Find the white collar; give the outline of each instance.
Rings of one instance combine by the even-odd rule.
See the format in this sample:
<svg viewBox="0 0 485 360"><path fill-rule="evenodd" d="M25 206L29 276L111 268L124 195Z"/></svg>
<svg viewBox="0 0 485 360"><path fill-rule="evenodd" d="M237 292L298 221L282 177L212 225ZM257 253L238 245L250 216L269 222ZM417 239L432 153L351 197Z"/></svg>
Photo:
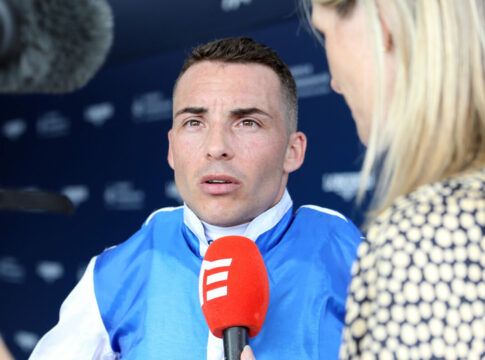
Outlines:
<svg viewBox="0 0 485 360"><path fill-rule="evenodd" d="M245 223L238 225L227 227L223 227L217 226L201 221L203 225L206 239L207 239L209 244L213 241L221 237L228 236L244 236L246 230L250 223Z"/></svg>
<svg viewBox="0 0 485 360"><path fill-rule="evenodd" d="M262 234L275 226L292 206L292 200L286 188L281 200L278 203L255 218L250 222L246 224L243 224L245 228L243 233L238 229L239 225L234 228L237 232L230 235L239 235L244 236L254 241ZM207 240L203 223L201 221L189 207L184 202L184 224L195 234L199 241L200 256L204 256L209 244L208 240ZM208 225L217 229L221 229L220 227L216 227L208 224ZM232 227L222 228L223 229L232 229Z"/></svg>

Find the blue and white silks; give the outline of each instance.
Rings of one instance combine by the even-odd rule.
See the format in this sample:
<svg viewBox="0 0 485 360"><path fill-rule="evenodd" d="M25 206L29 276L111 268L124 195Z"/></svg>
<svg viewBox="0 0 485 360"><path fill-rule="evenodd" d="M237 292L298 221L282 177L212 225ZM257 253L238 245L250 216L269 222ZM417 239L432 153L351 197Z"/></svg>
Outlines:
<svg viewBox="0 0 485 360"><path fill-rule="evenodd" d="M198 280L202 259L208 246L202 223L188 207L183 207L162 209L152 214L138 232L125 242L104 252L91 260L83 277L62 305L59 323L40 340L31 356L31 360L55 359L74 360L154 359L181 360L192 359L223 360L222 341L211 335L200 308L198 292ZM270 300L267 314L261 333L249 341L258 360L281 359L337 359L345 311L345 300L351 276L350 269L362 236L355 226L338 212L313 206L303 206L294 214L290 195L286 192L281 201L275 206L253 220L242 235L255 241L264 258L270 284Z"/></svg>

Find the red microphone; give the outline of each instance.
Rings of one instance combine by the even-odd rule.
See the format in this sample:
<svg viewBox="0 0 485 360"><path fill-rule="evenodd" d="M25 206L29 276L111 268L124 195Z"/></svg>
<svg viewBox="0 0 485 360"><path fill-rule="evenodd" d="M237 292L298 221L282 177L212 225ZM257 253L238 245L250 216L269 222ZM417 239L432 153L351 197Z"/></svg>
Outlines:
<svg viewBox="0 0 485 360"><path fill-rule="evenodd" d="M254 337L259 333L263 325L269 301L269 283L266 268L262 257L256 244L248 238L237 236L227 236L215 240L209 247L203 260L199 278L199 296L202 310L211 332L216 337L223 338L225 355L227 360L239 360L243 347L248 344L248 337Z"/></svg>

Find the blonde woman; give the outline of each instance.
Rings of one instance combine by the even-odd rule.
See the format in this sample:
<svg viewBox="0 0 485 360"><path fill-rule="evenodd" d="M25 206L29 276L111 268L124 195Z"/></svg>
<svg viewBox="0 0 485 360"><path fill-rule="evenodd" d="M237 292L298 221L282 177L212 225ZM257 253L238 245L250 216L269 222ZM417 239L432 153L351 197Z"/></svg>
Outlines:
<svg viewBox="0 0 485 360"><path fill-rule="evenodd" d="M306 6L314 28L324 42L331 73L333 89L344 96L353 114L361 141L367 146L363 170L363 190L371 172L376 171L378 183L368 223L367 239L360 247L347 304L346 325L340 357L356 359L401 359L458 358L477 359L485 356L485 0L316 0ZM252 354L246 350L244 359L252 359Z"/></svg>

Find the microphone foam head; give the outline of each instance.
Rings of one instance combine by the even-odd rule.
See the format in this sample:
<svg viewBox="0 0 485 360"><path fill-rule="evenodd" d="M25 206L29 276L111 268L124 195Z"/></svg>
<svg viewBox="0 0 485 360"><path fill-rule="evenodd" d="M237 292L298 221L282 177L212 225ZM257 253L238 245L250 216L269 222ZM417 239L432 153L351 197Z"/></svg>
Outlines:
<svg viewBox="0 0 485 360"><path fill-rule="evenodd" d="M63 93L75 90L85 85L93 76L103 63L111 45L113 36L113 19L112 12L107 0L11 0L10 3L17 17L19 35L18 52L7 59L1 59L0 74L0 93Z"/></svg>
<svg viewBox="0 0 485 360"><path fill-rule="evenodd" d="M199 294L201 306L208 325L213 335L222 339L224 330L230 327L239 326L248 328L250 337L256 336L260 331L263 325L269 301L269 283L265 264L257 246L254 242L247 238L239 236L226 236L216 240L209 246L203 261L199 278Z"/></svg>

